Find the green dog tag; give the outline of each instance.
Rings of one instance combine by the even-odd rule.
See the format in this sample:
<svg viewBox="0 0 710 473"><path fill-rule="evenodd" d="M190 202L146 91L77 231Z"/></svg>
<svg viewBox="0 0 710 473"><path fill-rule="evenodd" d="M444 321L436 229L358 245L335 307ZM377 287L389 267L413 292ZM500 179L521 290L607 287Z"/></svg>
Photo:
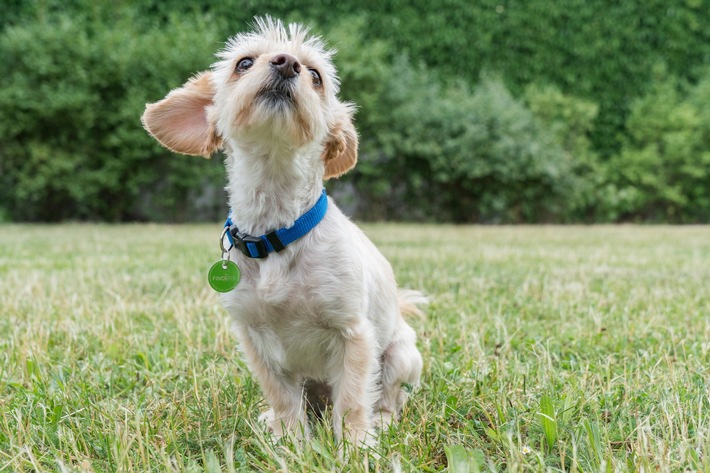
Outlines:
<svg viewBox="0 0 710 473"><path fill-rule="evenodd" d="M240 271L238 267L234 262L221 260L213 264L208 273L208 281L210 286L217 292L224 293L231 291L237 286L240 280Z"/></svg>

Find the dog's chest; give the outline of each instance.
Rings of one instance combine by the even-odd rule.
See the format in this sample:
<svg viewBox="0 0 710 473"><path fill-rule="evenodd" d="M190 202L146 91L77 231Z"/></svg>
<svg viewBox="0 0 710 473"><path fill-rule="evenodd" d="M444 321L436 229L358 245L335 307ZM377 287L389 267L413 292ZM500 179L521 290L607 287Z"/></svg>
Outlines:
<svg viewBox="0 0 710 473"><path fill-rule="evenodd" d="M238 289L227 296L226 307L234 318L240 337L247 337L261 359L288 372L314 378L327 378L329 364L342 348L342 331L350 322L346 314L337 309L337 296L324 288L305 273L315 270L291 265L261 264L257 271L250 267L245 268L243 280Z"/></svg>

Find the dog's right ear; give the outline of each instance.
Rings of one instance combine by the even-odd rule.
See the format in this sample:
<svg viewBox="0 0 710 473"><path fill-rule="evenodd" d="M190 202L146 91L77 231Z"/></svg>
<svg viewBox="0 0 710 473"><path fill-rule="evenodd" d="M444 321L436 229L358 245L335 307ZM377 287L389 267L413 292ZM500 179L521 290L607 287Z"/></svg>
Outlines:
<svg viewBox="0 0 710 473"><path fill-rule="evenodd" d="M357 161L358 151L358 136L352 121L352 117L354 112L354 108L353 104L337 102L337 104L332 121L329 125L328 135L324 143L324 147L321 157L325 165L324 179L330 179L339 177L354 167Z"/></svg>
<svg viewBox="0 0 710 473"><path fill-rule="evenodd" d="M222 139L217 135L214 124L208 117L208 109L212 104L214 92L210 82L211 72L207 71L196 75L181 87L173 90L162 100L155 103L146 105L146 109L141 118L144 128L162 145L172 151L183 154L203 156L209 158L211 154L222 147Z"/></svg>

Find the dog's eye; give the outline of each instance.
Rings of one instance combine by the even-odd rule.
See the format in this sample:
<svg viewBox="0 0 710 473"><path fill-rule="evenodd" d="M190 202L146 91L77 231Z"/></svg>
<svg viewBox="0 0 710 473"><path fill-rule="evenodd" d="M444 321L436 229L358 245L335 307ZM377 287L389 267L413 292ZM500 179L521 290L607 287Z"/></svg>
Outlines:
<svg viewBox="0 0 710 473"><path fill-rule="evenodd" d="M236 70L238 72L243 72L247 70L254 65L254 61L252 58L248 57L244 58L243 58L237 63Z"/></svg>
<svg viewBox="0 0 710 473"><path fill-rule="evenodd" d="M316 86L321 86L322 84L321 76L317 70L310 68L308 70L313 80L313 84Z"/></svg>

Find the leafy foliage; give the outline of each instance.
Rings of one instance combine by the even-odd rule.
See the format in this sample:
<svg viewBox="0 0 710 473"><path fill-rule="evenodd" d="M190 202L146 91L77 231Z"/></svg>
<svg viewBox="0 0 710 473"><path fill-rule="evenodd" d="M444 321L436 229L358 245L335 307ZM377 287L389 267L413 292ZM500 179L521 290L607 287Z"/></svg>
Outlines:
<svg viewBox="0 0 710 473"><path fill-rule="evenodd" d="M305 21L340 51L336 58L343 80L343 96L359 104L357 123L361 138L360 164L354 173L331 185L358 218L434 219L463 222L608 221L626 220L700 222L709 220L707 87L710 52L710 10L705 0L676 3L634 0L614 5L598 0L506 2L488 0L472 3L461 0L329 2L315 4L296 0L244 1L236 8L230 2L45 0L41 2L21 2L7 1L0 22L0 60L10 66L0 81L0 219L27 220L97 219L112 220L177 220L216 217L222 210L220 163L172 156L150 141L137 122L145 102L155 100L209 64L226 37L245 28L254 15L269 14L289 20Z"/></svg>
<svg viewBox="0 0 710 473"><path fill-rule="evenodd" d="M157 31L137 33L128 17L109 29L103 25L93 28L83 19L60 16L48 21L7 28L0 38L0 62L14 65L0 79L0 140L5 144L0 150L0 199L13 219L55 221L69 218L114 220L170 218L179 220L189 203L191 193L220 169L216 166L206 166L198 160L176 157L156 146L140 126L139 118L146 102L161 98L168 89L178 85L197 70L207 67L218 42L208 24L176 19L170 25L171 35ZM141 202L151 201L155 212L147 205L140 207Z"/></svg>
<svg viewBox="0 0 710 473"><path fill-rule="evenodd" d="M386 43L376 41L366 49L356 48L337 56L346 98L360 105L357 120L361 143L359 163L352 174L344 178L345 185L358 190L357 201L367 203L366 209L359 214L371 219L436 219L463 222L473 221L504 222L546 220L563 211L574 180L569 154L564 152L562 141L520 101L513 97L498 76L485 76L474 90L463 83L444 84L435 70L422 64L415 65L404 55L388 63ZM327 35L336 43L358 44L365 40L361 20L356 19L337 26Z"/></svg>
<svg viewBox="0 0 710 473"><path fill-rule="evenodd" d="M682 222L710 220L710 112L710 73L697 84L685 91L674 77L662 78L653 85L647 94L633 104L628 122L629 134L620 153L609 165L619 172L609 177L616 187L621 203L618 207L622 217L658 221Z"/></svg>
<svg viewBox="0 0 710 473"><path fill-rule="evenodd" d="M462 86L440 89L431 86L424 74L418 73L409 78L399 78L403 102L394 112L395 122L403 138L391 141L390 145L396 147L396 155L404 157L405 166L423 161L418 181L407 186L419 184L424 192L417 197L423 200L429 195L440 202L440 210L449 210L442 217L448 220L500 222L545 220L547 216L555 212L571 176L567 160L560 147L553 142L551 135L536 122L531 112L511 95L499 79L485 78L472 93ZM416 101L408 98L413 89Z"/></svg>
<svg viewBox="0 0 710 473"><path fill-rule="evenodd" d="M533 84L526 88L524 95L525 100L532 113L553 136L555 141L562 149L570 163L574 177L574 185L569 191L566 197L566 212L558 214L558 219L564 221L584 220L591 221L599 217L600 209L605 208L606 198L603 191L606 175L606 165L593 148L590 137L594 129L594 122L597 116L599 107L595 103L563 93L556 87L548 85L544 86Z"/></svg>

